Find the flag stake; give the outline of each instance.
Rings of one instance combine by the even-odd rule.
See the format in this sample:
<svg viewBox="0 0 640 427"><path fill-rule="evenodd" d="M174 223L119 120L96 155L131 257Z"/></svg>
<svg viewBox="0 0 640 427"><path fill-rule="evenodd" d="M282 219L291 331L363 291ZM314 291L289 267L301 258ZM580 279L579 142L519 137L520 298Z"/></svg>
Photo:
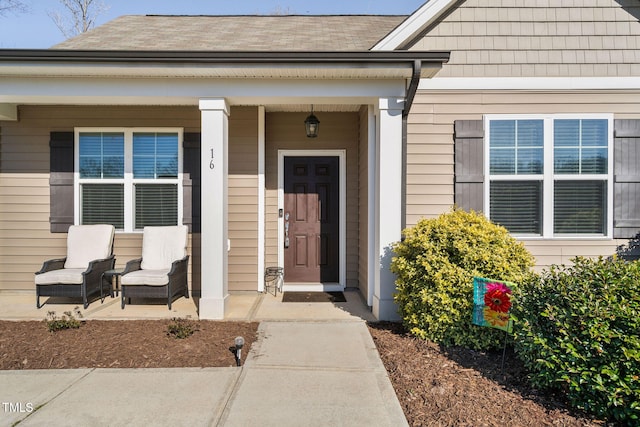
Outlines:
<svg viewBox="0 0 640 427"><path fill-rule="evenodd" d="M507 342L508 332L509 331L505 330L505 335L503 351L501 367L501 375L504 375L504 367L506 355Z"/></svg>

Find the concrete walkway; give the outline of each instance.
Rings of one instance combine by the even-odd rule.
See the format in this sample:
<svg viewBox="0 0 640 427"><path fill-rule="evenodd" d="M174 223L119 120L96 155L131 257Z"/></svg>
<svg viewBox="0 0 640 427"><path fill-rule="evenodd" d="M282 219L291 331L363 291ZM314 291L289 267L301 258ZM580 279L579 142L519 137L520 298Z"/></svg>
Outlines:
<svg viewBox="0 0 640 427"><path fill-rule="evenodd" d="M372 317L356 292L346 292L348 303L282 303L280 297L252 293L231 296L229 313L233 320L261 320L258 339L254 344L244 366L239 368L130 369L91 369L24 371L0 371L0 426L80 426L388 426L392 427L408 425L365 323ZM86 318L108 318L110 308L96 302L87 311ZM6 295L0 295L0 314L9 303ZM153 307L160 316L163 307ZM42 320L45 308L37 312Z"/></svg>

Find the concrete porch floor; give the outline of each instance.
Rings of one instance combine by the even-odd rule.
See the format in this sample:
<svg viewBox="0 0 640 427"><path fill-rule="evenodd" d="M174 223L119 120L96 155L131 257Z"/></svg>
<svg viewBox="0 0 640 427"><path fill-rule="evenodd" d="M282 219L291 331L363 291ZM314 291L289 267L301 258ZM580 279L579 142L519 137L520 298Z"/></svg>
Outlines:
<svg viewBox="0 0 640 427"><path fill-rule="evenodd" d="M85 311L80 300L76 302L70 299L41 297L42 308L37 310L35 293L27 292L1 292L0 297L0 320L45 320L48 312L53 311L59 316L68 311L74 312L78 306L83 319L114 320L183 318L198 319L198 298L180 298L173 302L171 311L164 302L154 301L142 303L127 304L124 310L120 308L120 297L106 298L103 303L99 299L92 302ZM375 321L375 317L369 310L359 292L355 290L348 290L344 292L347 302L343 303L283 303L281 292L277 296L255 292L236 292L229 295L226 313L224 321L230 321L327 320L336 320Z"/></svg>

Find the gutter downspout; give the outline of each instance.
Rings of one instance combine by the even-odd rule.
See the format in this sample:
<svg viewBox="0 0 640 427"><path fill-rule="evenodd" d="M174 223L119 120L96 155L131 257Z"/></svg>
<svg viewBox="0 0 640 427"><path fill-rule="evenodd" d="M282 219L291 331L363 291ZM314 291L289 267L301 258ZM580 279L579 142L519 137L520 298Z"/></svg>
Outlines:
<svg viewBox="0 0 640 427"><path fill-rule="evenodd" d="M405 120L408 115L416 94L420 81L421 72L422 66L422 61L419 59L414 60L412 76L410 82L409 86L407 90L407 94L405 104L403 111L403 119Z"/></svg>

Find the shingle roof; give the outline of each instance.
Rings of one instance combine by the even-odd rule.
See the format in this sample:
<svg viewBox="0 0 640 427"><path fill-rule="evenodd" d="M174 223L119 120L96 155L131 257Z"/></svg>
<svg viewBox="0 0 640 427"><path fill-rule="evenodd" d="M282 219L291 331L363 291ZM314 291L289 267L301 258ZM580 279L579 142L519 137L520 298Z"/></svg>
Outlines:
<svg viewBox="0 0 640 427"><path fill-rule="evenodd" d="M404 20L407 16L347 15L299 16L295 15L275 16L174 16L136 15L120 17L90 31L56 45L53 49L160 50L252 51L359 51L368 50Z"/></svg>

